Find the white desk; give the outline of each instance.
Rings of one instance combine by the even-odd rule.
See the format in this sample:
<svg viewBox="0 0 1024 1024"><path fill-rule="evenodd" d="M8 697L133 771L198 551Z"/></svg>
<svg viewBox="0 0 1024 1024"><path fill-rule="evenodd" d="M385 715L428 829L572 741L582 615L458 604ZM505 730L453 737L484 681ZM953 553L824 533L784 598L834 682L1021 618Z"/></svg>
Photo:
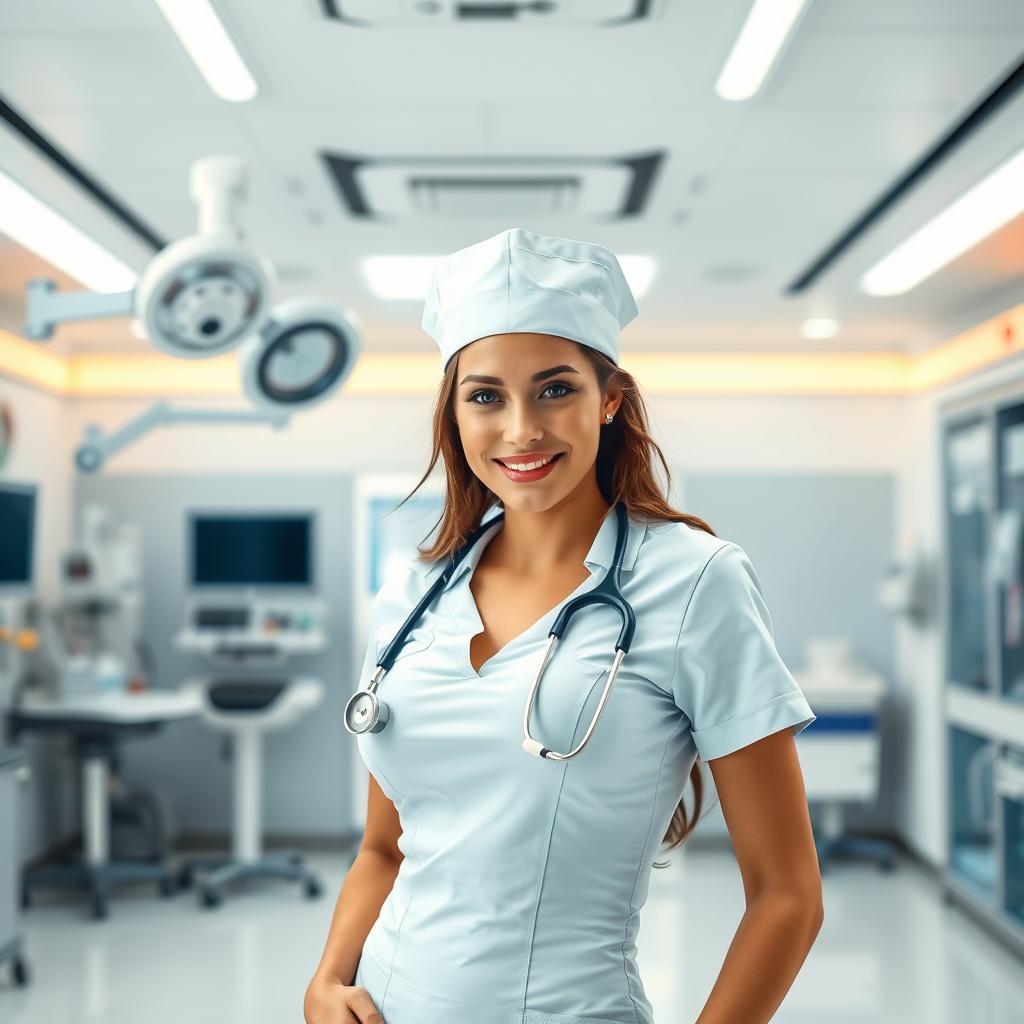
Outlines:
<svg viewBox="0 0 1024 1024"><path fill-rule="evenodd" d="M201 710L198 696L188 691L88 695L57 699L38 694L26 695L7 715L14 734L21 731L66 732L73 735L83 763L82 816L84 856L83 863L42 868L26 874L23 880L23 903L27 904L29 887L48 883L85 885L92 892L94 917L106 917L108 889L113 882L144 879L158 881L164 896L174 891L174 878L163 865L132 861L110 862L108 781L110 765L117 741L126 736L154 732L168 722L193 716Z"/></svg>

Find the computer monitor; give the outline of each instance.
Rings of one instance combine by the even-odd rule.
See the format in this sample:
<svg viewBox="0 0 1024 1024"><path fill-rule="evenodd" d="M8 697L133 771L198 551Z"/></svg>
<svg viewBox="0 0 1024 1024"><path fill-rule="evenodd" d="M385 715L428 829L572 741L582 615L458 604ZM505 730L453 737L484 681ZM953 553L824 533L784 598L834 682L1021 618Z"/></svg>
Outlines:
<svg viewBox="0 0 1024 1024"><path fill-rule="evenodd" d="M33 484L18 484L0 481L0 590L23 590L32 585L37 485Z"/></svg>
<svg viewBox="0 0 1024 1024"><path fill-rule="evenodd" d="M192 587L311 587L313 583L312 562L312 514L308 513L193 513L190 517L190 550L191 581Z"/></svg>

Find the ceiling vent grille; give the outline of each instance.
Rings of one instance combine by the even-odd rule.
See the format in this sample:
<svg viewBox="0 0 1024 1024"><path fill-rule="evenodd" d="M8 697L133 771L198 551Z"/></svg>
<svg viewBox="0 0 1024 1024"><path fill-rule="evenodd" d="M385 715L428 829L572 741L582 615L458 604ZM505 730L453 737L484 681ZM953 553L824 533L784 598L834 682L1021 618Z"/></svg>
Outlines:
<svg viewBox="0 0 1024 1024"><path fill-rule="evenodd" d="M608 221L643 215L648 207L656 174L666 155L661 151L625 158L493 158L385 158L374 160L337 153L321 154L349 216L404 221L433 217L513 218L557 214L567 214Z"/></svg>
<svg viewBox="0 0 1024 1024"><path fill-rule="evenodd" d="M652 18L662 0L530 0L321 0L326 18L351 26L366 28L429 28L456 25L520 25L528 27L614 27Z"/></svg>
<svg viewBox="0 0 1024 1024"><path fill-rule="evenodd" d="M504 210L507 216L517 218L566 213L578 213L583 187L580 177L519 176L465 177L423 175L410 178L409 185L412 203L419 213L428 215L489 217L499 209Z"/></svg>

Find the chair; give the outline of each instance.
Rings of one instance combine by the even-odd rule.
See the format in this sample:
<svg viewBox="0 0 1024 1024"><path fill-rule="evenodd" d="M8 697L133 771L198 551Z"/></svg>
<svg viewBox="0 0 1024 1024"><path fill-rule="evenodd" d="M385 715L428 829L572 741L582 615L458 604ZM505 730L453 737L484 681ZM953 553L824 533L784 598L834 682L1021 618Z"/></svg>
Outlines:
<svg viewBox="0 0 1024 1024"><path fill-rule="evenodd" d="M234 754L232 853L230 857L187 858L179 868L179 883L186 888L191 886L195 869L212 869L200 882L199 894L201 905L211 908L221 904L224 886L238 878L275 877L302 882L306 897L315 898L322 892L319 880L303 863L303 856L295 850L262 851L262 815L263 733L289 726L322 701L324 690L321 680L309 677L267 679L214 677L186 681L183 687L196 692L201 702L200 717L211 726L233 736Z"/></svg>

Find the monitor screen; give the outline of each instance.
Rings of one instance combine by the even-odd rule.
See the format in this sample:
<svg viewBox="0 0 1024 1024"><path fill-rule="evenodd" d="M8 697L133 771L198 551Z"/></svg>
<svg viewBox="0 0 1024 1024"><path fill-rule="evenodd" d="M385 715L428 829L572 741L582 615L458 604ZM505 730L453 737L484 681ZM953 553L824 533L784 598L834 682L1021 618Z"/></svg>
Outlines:
<svg viewBox="0 0 1024 1024"><path fill-rule="evenodd" d="M191 570L193 586L308 586L312 585L311 540L312 517L308 514L230 514L196 514L191 517Z"/></svg>
<svg viewBox="0 0 1024 1024"><path fill-rule="evenodd" d="M31 584L32 578L36 495L36 486L0 483L0 586L14 586Z"/></svg>

